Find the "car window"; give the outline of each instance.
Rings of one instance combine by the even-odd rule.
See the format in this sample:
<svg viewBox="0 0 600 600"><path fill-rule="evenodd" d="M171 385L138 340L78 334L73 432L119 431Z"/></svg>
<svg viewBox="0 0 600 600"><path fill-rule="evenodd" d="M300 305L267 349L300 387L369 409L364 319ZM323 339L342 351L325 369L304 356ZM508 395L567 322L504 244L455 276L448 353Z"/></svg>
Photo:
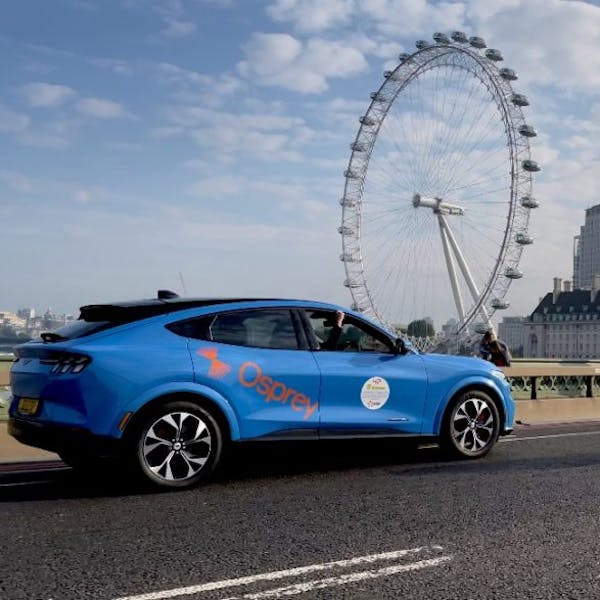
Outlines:
<svg viewBox="0 0 600 600"><path fill-rule="evenodd" d="M394 348L389 339L383 334L367 324L353 317L346 315L342 327L339 339L335 340L336 335L333 328L336 314L332 311L322 311L307 311L307 316L320 350L327 350L351 352L363 352L394 353Z"/></svg>
<svg viewBox="0 0 600 600"><path fill-rule="evenodd" d="M298 341L295 327L290 311L282 309L256 309L223 313L197 319L193 319L169 325L169 329L178 335L234 345L276 349L298 349Z"/></svg>

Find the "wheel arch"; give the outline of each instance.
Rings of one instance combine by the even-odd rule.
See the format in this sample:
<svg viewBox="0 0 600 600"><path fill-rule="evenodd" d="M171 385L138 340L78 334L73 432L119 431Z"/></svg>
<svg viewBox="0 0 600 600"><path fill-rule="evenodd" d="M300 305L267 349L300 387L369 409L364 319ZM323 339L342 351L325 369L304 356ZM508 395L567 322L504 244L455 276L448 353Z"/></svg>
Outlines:
<svg viewBox="0 0 600 600"><path fill-rule="evenodd" d="M484 393L490 397L498 411L500 422L500 427L501 431L506 419L506 411L501 393L493 385L479 381L473 381L462 385L451 393L446 403L440 403L436 416L434 424L434 430L436 435L441 435L441 429L445 420L450 413L454 404L458 397L466 393L474 391L479 391Z"/></svg>
<svg viewBox="0 0 600 600"><path fill-rule="evenodd" d="M225 399L215 397L201 391L181 390L173 390L160 393L144 401L134 410L123 432L123 439L127 439L135 430L139 423L143 421L144 417L163 404L174 401L186 401L194 403L208 411L215 419L221 428L225 440L230 441L238 440L240 436L239 424L232 408Z"/></svg>

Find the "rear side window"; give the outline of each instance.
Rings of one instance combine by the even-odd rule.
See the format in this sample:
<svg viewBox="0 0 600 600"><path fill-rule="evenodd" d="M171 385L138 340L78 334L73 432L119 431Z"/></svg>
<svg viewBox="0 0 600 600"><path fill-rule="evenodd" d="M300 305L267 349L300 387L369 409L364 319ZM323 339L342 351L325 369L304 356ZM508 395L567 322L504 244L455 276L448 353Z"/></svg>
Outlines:
<svg viewBox="0 0 600 600"><path fill-rule="evenodd" d="M176 334L188 337L233 345L275 349L299 349L298 340L295 325L290 311L282 309L259 309L229 312L172 324L167 327Z"/></svg>
<svg viewBox="0 0 600 600"><path fill-rule="evenodd" d="M67 340L87 336L110 327L118 325L118 323L112 323L109 321L86 321L82 319L77 319L66 324L52 331L52 337L51 341Z"/></svg>

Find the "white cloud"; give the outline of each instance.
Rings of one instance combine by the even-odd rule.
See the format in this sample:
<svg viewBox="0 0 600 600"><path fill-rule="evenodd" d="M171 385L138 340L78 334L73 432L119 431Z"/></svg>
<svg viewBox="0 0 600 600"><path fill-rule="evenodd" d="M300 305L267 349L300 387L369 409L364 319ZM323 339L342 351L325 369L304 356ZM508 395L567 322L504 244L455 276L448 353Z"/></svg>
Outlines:
<svg viewBox="0 0 600 600"><path fill-rule="evenodd" d="M43 148L63 149L69 146L74 126L73 121L51 121L46 123L33 125L17 133L17 140L22 144L28 146Z"/></svg>
<svg viewBox="0 0 600 600"><path fill-rule="evenodd" d="M89 204L92 199L92 195L90 191L86 189L78 189L73 191L73 200L78 204Z"/></svg>
<svg viewBox="0 0 600 600"><path fill-rule="evenodd" d="M491 18L482 19L478 24L481 34L488 37L488 43L496 45L503 50L506 62L515 67L524 83L517 86L537 84L547 85L572 91L585 91L596 93L600 83L600 54L597 50L600 46L600 7L580 2L566 2L559 0L538 0L518 1L500 3ZM471 10L476 16L478 3L472 3Z"/></svg>
<svg viewBox="0 0 600 600"><path fill-rule="evenodd" d="M30 125L30 120L29 116L14 111L0 104L0 133L3 132L13 133L25 130Z"/></svg>
<svg viewBox="0 0 600 600"><path fill-rule="evenodd" d="M63 105L66 101L76 95L75 91L71 88L67 86L38 82L24 85L21 90L27 102L33 107L55 107Z"/></svg>
<svg viewBox="0 0 600 600"><path fill-rule="evenodd" d="M27 177L21 173L8 170L0 170L0 180L4 181L14 190L23 193L30 193L34 191L35 187L32 181Z"/></svg>
<svg viewBox="0 0 600 600"><path fill-rule="evenodd" d="M101 119L124 118L129 116L129 114L121 104L108 100L97 98L85 98L78 102L76 106L77 111L87 116Z"/></svg>
<svg viewBox="0 0 600 600"><path fill-rule="evenodd" d="M197 28L195 23L189 21L173 20L168 20L167 25L161 32L165 37L176 38L181 38L189 35L194 32Z"/></svg>
<svg viewBox="0 0 600 600"><path fill-rule="evenodd" d="M305 94L321 93L328 89L328 79L349 77L364 71L368 66L363 54L349 43L313 38L304 43L288 34L276 34L254 33L244 48L246 58L237 65L240 73L247 78L256 80L263 85L279 86Z"/></svg>
<svg viewBox="0 0 600 600"><path fill-rule="evenodd" d="M90 63L96 66L109 69L115 73L121 75L132 75L134 71L133 65L130 61L115 59L110 59L100 58L98 59L91 59Z"/></svg>
<svg viewBox="0 0 600 600"><path fill-rule="evenodd" d="M258 131L246 130L242 128L219 125L207 128L191 130L190 136L199 144L212 149L216 152L227 154L236 153L248 154L260 158L267 158L279 160L290 160L299 159L300 156L286 149L289 142L289 137L282 134L268 134Z"/></svg>
<svg viewBox="0 0 600 600"><path fill-rule="evenodd" d="M167 113L169 120L179 126L194 126L200 124L217 122L221 125L230 127L249 128L264 130L290 129L304 125L303 118L283 115L270 114L266 112L248 113L231 113L195 106L168 107Z"/></svg>
<svg viewBox="0 0 600 600"><path fill-rule="evenodd" d="M352 17L356 4L356 0L275 0L267 9L267 13L277 22L292 22L299 30L313 32L317 32L346 23Z"/></svg>

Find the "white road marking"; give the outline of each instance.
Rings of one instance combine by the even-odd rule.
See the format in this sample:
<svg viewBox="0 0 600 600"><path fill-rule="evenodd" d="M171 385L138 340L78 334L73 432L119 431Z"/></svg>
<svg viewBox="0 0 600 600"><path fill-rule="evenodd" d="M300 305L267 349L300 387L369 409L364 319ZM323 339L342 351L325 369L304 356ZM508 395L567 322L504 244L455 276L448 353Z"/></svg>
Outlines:
<svg viewBox="0 0 600 600"><path fill-rule="evenodd" d="M498 441L502 443L543 439L566 437L588 436L593 435L599 435L600 431L590 431L586 432L570 432L562 433L550 434L535 436L531 436L508 438L503 438Z"/></svg>
<svg viewBox="0 0 600 600"><path fill-rule="evenodd" d="M424 560L413 563L397 565L376 569L346 574L341 576L303 582L262 592L245 594L241 596L229 597L222 600L260 600L268 598L277 598L294 595L324 588L350 584L355 582L373 579L392 575L403 572L418 570L423 568L436 566L445 562L451 560L452 556L444 556L437 558Z"/></svg>
<svg viewBox="0 0 600 600"><path fill-rule="evenodd" d="M239 586L247 586L257 582L278 580L331 569L345 568L387 560L395 560L426 551L443 551L442 547L436 545L363 556L348 559L316 564L237 578L211 582L202 584L118 598L117 600L161 600ZM389 575L399 572L419 569L450 560L451 556L443 556L432 559L424 560L413 563L405 563L367 571L351 573L325 579L302 582L279 589L287 592L268 590L257 593L271 595L245 595L240 598L267 598L276 595L292 595L305 591L297 586L315 585L314 589L336 585L342 585L356 581ZM299 588L300 591L292 591Z"/></svg>

